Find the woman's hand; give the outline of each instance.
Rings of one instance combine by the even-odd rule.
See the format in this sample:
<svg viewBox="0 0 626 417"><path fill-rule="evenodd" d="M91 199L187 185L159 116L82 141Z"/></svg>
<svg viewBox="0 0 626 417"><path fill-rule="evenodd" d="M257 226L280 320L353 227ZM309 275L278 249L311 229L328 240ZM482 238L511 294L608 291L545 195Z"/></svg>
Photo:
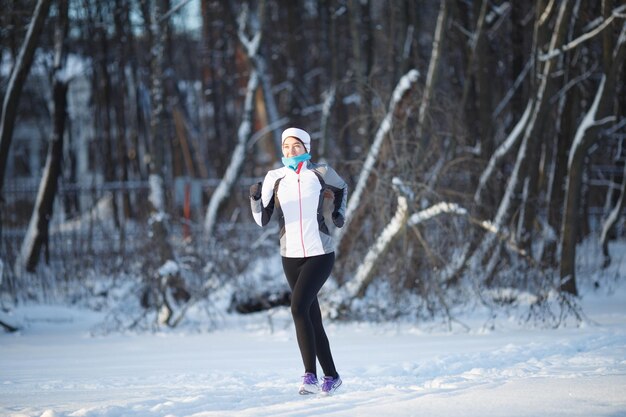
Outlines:
<svg viewBox="0 0 626 417"><path fill-rule="evenodd" d="M335 226L339 228L343 227L344 223L344 216L337 212L334 212L332 215L332 219Z"/></svg>
<svg viewBox="0 0 626 417"><path fill-rule="evenodd" d="M263 183L259 182L255 184L254 184L250 187L249 196L254 200L259 200L261 196L262 184Z"/></svg>

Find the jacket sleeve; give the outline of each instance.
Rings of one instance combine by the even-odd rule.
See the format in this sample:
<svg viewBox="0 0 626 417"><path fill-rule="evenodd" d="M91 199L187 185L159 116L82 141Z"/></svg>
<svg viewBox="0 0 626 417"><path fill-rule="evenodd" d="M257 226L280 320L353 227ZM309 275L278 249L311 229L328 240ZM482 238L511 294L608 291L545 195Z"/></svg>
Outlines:
<svg viewBox="0 0 626 417"><path fill-rule="evenodd" d="M255 221L261 227L265 226L270 220L274 210L274 186L277 178L271 170L265 177L263 183L262 183L261 198L257 200L250 198L251 208L252 214Z"/></svg>
<svg viewBox="0 0 626 417"><path fill-rule="evenodd" d="M338 214L344 217L346 208L348 191L347 183L340 177L332 167L328 166L324 180L327 186L330 188L334 195L334 201L333 214Z"/></svg>

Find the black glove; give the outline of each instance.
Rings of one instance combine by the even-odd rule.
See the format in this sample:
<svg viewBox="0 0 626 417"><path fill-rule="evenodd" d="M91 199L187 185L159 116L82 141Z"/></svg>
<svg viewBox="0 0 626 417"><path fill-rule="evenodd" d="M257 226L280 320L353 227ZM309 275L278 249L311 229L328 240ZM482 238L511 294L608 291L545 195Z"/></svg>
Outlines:
<svg viewBox="0 0 626 417"><path fill-rule="evenodd" d="M262 183L258 181L258 183L252 185L250 188L249 194L250 198L254 199L255 200L259 200L261 196Z"/></svg>
<svg viewBox="0 0 626 417"><path fill-rule="evenodd" d="M333 212L332 217L333 222L335 226L339 228L343 227L344 223L344 217L338 212Z"/></svg>

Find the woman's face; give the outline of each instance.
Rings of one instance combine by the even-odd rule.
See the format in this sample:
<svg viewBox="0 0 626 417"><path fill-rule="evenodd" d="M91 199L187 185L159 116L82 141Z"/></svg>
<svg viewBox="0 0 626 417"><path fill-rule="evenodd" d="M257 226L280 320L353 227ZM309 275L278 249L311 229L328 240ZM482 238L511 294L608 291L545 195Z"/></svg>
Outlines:
<svg viewBox="0 0 626 417"><path fill-rule="evenodd" d="M300 140L294 137L289 137L284 140L282 148L283 156L287 158L297 156L306 153L306 149Z"/></svg>

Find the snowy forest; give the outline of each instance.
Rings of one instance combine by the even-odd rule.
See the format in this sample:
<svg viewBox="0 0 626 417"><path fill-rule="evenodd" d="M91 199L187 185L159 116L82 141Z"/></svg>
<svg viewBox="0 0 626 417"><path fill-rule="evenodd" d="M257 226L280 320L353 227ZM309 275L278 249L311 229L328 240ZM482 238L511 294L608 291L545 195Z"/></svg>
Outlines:
<svg viewBox="0 0 626 417"><path fill-rule="evenodd" d="M200 311L209 323L227 312L244 314L289 304L289 291L279 266L277 222L261 230L251 217L248 188L280 163L281 130L294 125L312 133L313 160L328 162L349 184L345 227L333 231L338 261L322 295L331 320L454 320L458 310L476 305L550 326L580 317L578 276L587 246L600 247L603 261L595 276L609 275L616 256L614 242L625 241L626 148L626 5L617 0L418 0L414 1L372 0L220 0L0 0L0 90L3 98L0 125L0 297L3 311L23 303L62 302L107 312L107 330L169 328L185 323L191 311ZM2 321L6 331L17 325Z"/></svg>

